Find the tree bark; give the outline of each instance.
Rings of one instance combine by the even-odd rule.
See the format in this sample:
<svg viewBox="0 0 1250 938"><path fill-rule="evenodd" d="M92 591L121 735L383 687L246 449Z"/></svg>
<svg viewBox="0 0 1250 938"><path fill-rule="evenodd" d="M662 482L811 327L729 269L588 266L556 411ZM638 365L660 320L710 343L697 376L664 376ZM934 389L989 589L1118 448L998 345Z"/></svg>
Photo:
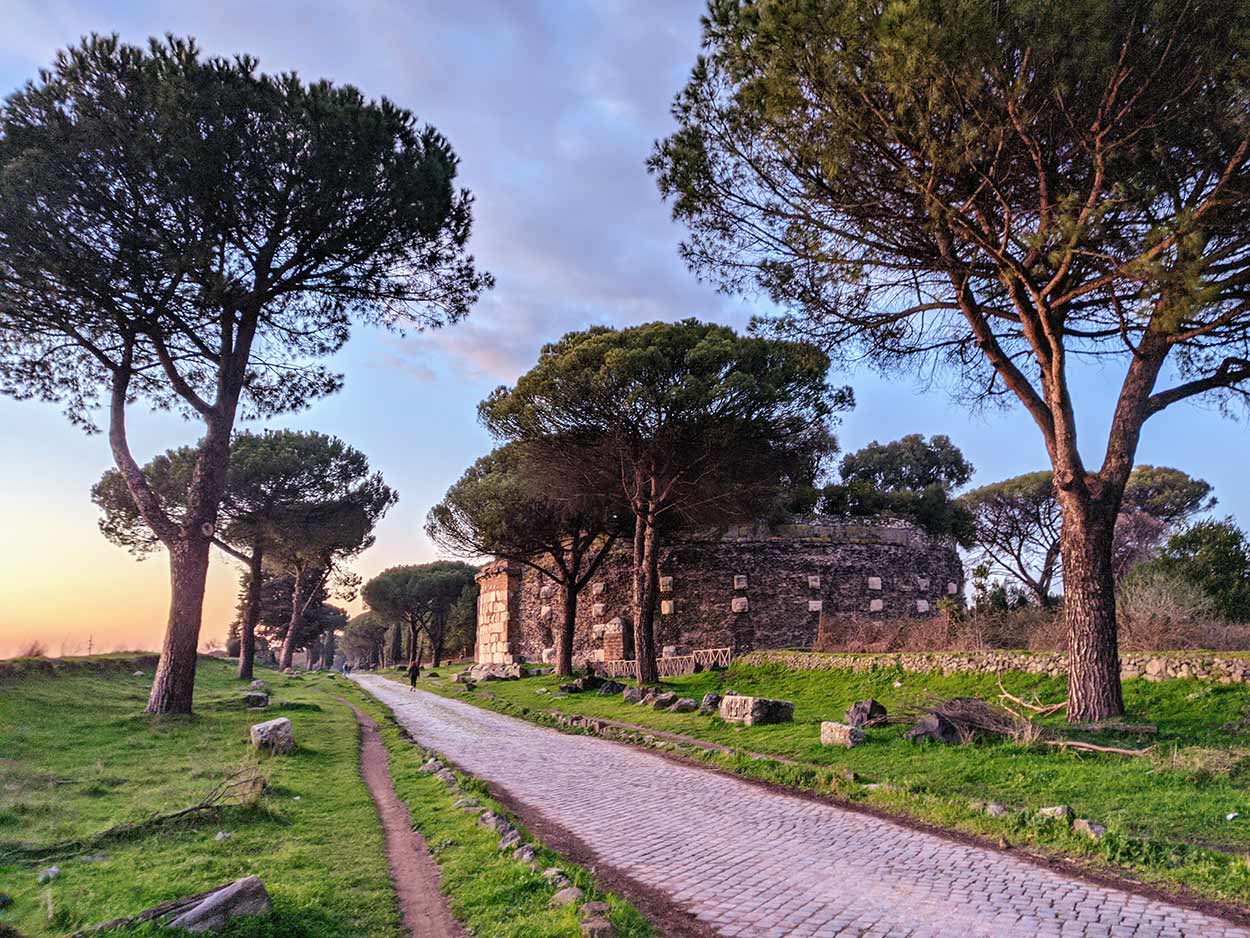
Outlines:
<svg viewBox="0 0 1250 938"><path fill-rule="evenodd" d="M636 607L634 634L639 686L655 684L659 679L653 630L656 599L658 592L658 549L655 517L649 513L644 520L643 533L641 581L639 587L639 602Z"/></svg>
<svg viewBox="0 0 1250 938"><path fill-rule="evenodd" d="M384 662L384 666L388 665L393 667L398 665L402 661L403 641L403 631L400 625L395 625L392 629L391 633L389 653L385 656L389 658L389 662Z"/></svg>
<svg viewBox="0 0 1250 938"><path fill-rule="evenodd" d="M287 631L283 641L279 663L279 670L285 670L292 666L296 635L303 610L303 570L298 570L295 575L292 591L291 612Z"/></svg>
<svg viewBox="0 0 1250 938"><path fill-rule="evenodd" d="M252 551L249 566L249 578L247 602L241 624L239 658L237 677L241 680L250 680L254 678L255 629L260 613L263 578L263 546L259 543L252 545Z"/></svg>
<svg viewBox="0 0 1250 938"><path fill-rule="evenodd" d="M557 644L557 676L571 676L573 672L573 652L578 604L578 590L574 582L566 581L563 585L563 617Z"/></svg>
<svg viewBox="0 0 1250 938"><path fill-rule="evenodd" d="M170 545L170 571L171 597L168 621L158 665L151 689L146 712L152 714L191 714L197 659L197 651L211 542L205 537L190 537L187 541Z"/></svg>
<svg viewBox="0 0 1250 938"><path fill-rule="evenodd" d="M323 648L322 667L327 670L331 670L333 668L336 652L336 642L335 631L331 628L326 634Z"/></svg>
<svg viewBox="0 0 1250 938"><path fill-rule="evenodd" d="M1118 505L1094 500L1080 493L1060 491L1063 510L1062 548L1064 575L1064 612L1068 643L1069 679L1068 718L1070 722L1094 722L1123 714L1124 708L1120 676L1112 552L1114 529Z"/></svg>

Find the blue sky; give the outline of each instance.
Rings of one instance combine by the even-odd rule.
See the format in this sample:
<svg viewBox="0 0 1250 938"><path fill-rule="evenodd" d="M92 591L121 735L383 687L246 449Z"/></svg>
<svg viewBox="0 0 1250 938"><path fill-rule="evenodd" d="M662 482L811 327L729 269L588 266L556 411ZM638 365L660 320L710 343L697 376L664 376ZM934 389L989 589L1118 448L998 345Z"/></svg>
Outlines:
<svg viewBox="0 0 1250 938"><path fill-rule="evenodd" d="M56 50L93 31L116 32L131 43L168 32L195 36L210 54L255 54L264 69L355 84L371 97L389 97L445 132L462 159L462 180L477 196L473 252L499 283L468 321L440 332L403 338L360 328L335 363L347 376L344 392L270 424L335 432L365 452L401 495L380 529L377 544L356 566L366 577L391 564L431 559L435 554L420 529L427 509L491 441L475 422L475 405L493 386L511 381L532 362L540 345L573 328L696 316L742 326L760 305L722 296L687 273L676 254L681 235L643 165L653 142L671 129L668 107L698 54L701 0L538 2L215 2L211 4L0 0L0 93L9 93L51 61ZM0 657L36 634L53 650L123 645L156 646L163 627L167 585L162 556L140 563L99 536L87 489L110 463L106 442L70 427L54 406L0 399L0 420L7 456L0 477ZM835 375L855 388L859 403L838 430L845 449L914 432L949 434L977 466L977 484L1045 466L1039 433L1018 408L970 415L938 388L864 372ZM1245 483L1248 428L1198 406L1184 405L1152 419L1144 433L1138 461L1178 466L1213 483L1223 512L1250 524L1250 496ZM1086 459L1097 463L1120 374L1119 367L1082 371L1075 383ZM169 416L134 415L134 450L142 457L195 440L199 428ZM236 570L217 558L205 612L205 637L221 635L231 615Z"/></svg>

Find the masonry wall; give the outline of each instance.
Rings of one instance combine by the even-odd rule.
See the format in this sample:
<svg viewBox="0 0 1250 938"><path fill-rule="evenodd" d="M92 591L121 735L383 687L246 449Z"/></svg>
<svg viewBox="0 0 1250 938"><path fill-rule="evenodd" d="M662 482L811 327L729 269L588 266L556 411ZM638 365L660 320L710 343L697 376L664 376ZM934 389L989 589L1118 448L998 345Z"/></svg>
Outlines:
<svg viewBox="0 0 1250 938"><path fill-rule="evenodd" d="M517 611L520 592L519 567L506 561L497 561L484 567L477 575L480 591L478 601L478 629L475 658L478 663L509 664L517 660L520 632L520 619Z"/></svg>
<svg viewBox="0 0 1250 938"><path fill-rule="evenodd" d="M721 538L686 539L664 550L660 556L661 602L656 618L657 644L685 651L728 646L738 655L756 649L811 648L821 615L867 617L933 616L941 596L961 597L964 571L954 546L898 521L851 523L819 520L770 528L758 525L736 529ZM581 661L617 657L623 631L631 630L631 547L620 545L580 596L573 657ZM561 590L528 566L513 572L516 606L510 626L510 653L538 661L552 645L561 619ZM497 616L504 607L499 598L485 599L499 573L484 577L480 640L488 654L497 654L501 638Z"/></svg>

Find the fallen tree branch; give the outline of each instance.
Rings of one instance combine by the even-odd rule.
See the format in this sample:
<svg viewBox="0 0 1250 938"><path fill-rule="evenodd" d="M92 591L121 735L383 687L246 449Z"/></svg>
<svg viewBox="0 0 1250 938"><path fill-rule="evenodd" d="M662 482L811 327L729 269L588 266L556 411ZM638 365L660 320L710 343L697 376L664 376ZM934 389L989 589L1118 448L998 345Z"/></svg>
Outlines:
<svg viewBox="0 0 1250 938"><path fill-rule="evenodd" d="M1043 717L1052 715L1066 709L1068 705L1067 700L1054 704L1045 705L1030 703L1006 691L999 677L998 682L1001 697L1017 705L1033 712Z"/></svg>
<svg viewBox="0 0 1250 938"><path fill-rule="evenodd" d="M1042 740L1046 745L1076 751L1083 751L1130 756L1145 756L1155 751L1158 747L1154 745L1141 749L1130 749L1101 746L1085 742L1073 740L1049 740Z"/></svg>
<svg viewBox="0 0 1250 938"><path fill-rule="evenodd" d="M229 801L240 803L259 794L264 790L266 780L255 767L246 767L236 771L216 785L197 803L177 811L163 814L157 813L138 821L118 825L81 840L64 841L47 845L36 845L18 842L0 842L0 862L23 861L31 862L71 856L113 841L135 837L190 816L217 810Z"/></svg>

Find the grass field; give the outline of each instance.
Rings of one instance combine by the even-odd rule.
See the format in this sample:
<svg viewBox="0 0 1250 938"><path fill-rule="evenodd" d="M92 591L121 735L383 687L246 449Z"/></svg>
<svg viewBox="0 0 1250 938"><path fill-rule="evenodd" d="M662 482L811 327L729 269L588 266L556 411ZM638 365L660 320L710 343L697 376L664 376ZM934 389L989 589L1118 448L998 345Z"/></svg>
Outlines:
<svg viewBox="0 0 1250 938"><path fill-rule="evenodd" d="M1148 740L1092 735L1080 738L1136 748L1153 741L1159 749L1149 758L1078 754L994 739L963 747L912 744L903 738L906 726L890 725L869 730L867 744L848 750L819 745L819 722L843 719L844 710L857 699L874 697L893 710L931 695L998 697L997 677L982 675L905 674L901 670L796 672L777 665L758 667L736 664L727 671L685 676L663 682L666 688L697 700L705 693L727 690L794 701L795 723L748 728L726 724L717 717L656 711L592 692L559 697L557 679L550 676L486 683L467 695L445 678L422 678L426 688L531 719L550 709L621 721L723 744L739 752L780 756L804 763L796 767L746 757L698 756L739 773L859 801L949 827L1117 867L1142 878L1250 907L1250 751L1250 736L1230 734L1220 728L1250 712L1250 691L1244 686L1182 680L1154 683L1133 679L1124 684L1130 720L1157 723L1160 733ZM1040 821L1022 812L998 821L968 808L969 801L996 801L1021 810L1068 803L1078 815L1106 824L1112 833L1099 844L1070 834L1065 826ZM1066 695L1063 681L1020 673L1003 676L1006 688L1019 696L1035 694L1050 702ZM844 769L856 773L858 785L843 782Z"/></svg>
<svg viewBox="0 0 1250 938"><path fill-rule="evenodd" d="M262 878L275 904L272 916L237 921L226 938L396 938L404 934L389 877L378 816L359 773L357 723L344 697L372 713L383 732L397 789L440 865L454 914L477 935L492 938L576 938L581 935L575 908L550 909L552 887L535 870L497 851L497 837L476 824L476 816L452 808L453 797L434 779L416 771L427 755L404 738L383 707L343 679L315 673L294 679L269 670L260 674L274 694L270 709L260 714L242 708L231 662L202 658L197 677L195 716L151 719L142 714L152 673L134 676L134 659L123 656L56 663L10 663L0 686L0 891L12 897L13 905L0 911L0 936L6 926L25 936L61 935L255 873ZM262 796L200 816L95 841L102 832L196 804L213 786L241 767L258 767L269 783ZM285 715L294 722L298 749L286 757L259 756L246 741L250 723ZM650 928L634 908L606 895L621 938L649 938ZM543 866L558 865L591 897L599 898L590 874L541 848ZM39 871L54 864L62 871L50 884L38 884ZM149 926L111 932L120 936L155 935L157 929Z"/></svg>
<svg viewBox="0 0 1250 938"><path fill-rule="evenodd" d="M195 716L152 719L142 715L152 673L139 677L119 666L98 670L79 668L51 677L37 673L0 685L0 881L15 903L0 919L27 935L61 934L255 873L261 876L274 901L274 914L267 919L242 921L229 932L235 936L400 936L398 912L390 884L377 814L358 773L358 737L353 713L308 682L264 672L275 698L265 717L289 716L294 723L299 748L288 757L258 757L247 741L248 726L259 718L239 704L240 685L227 662L203 658L199 667ZM110 828L197 803L212 786L241 766L255 764L267 778L269 788L255 804L224 807L219 814L91 846L86 852L67 857L37 858L25 854L19 845L42 846L95 835ZM55 863L62 873L47 887L37 884L37 871Z"/></svg>

